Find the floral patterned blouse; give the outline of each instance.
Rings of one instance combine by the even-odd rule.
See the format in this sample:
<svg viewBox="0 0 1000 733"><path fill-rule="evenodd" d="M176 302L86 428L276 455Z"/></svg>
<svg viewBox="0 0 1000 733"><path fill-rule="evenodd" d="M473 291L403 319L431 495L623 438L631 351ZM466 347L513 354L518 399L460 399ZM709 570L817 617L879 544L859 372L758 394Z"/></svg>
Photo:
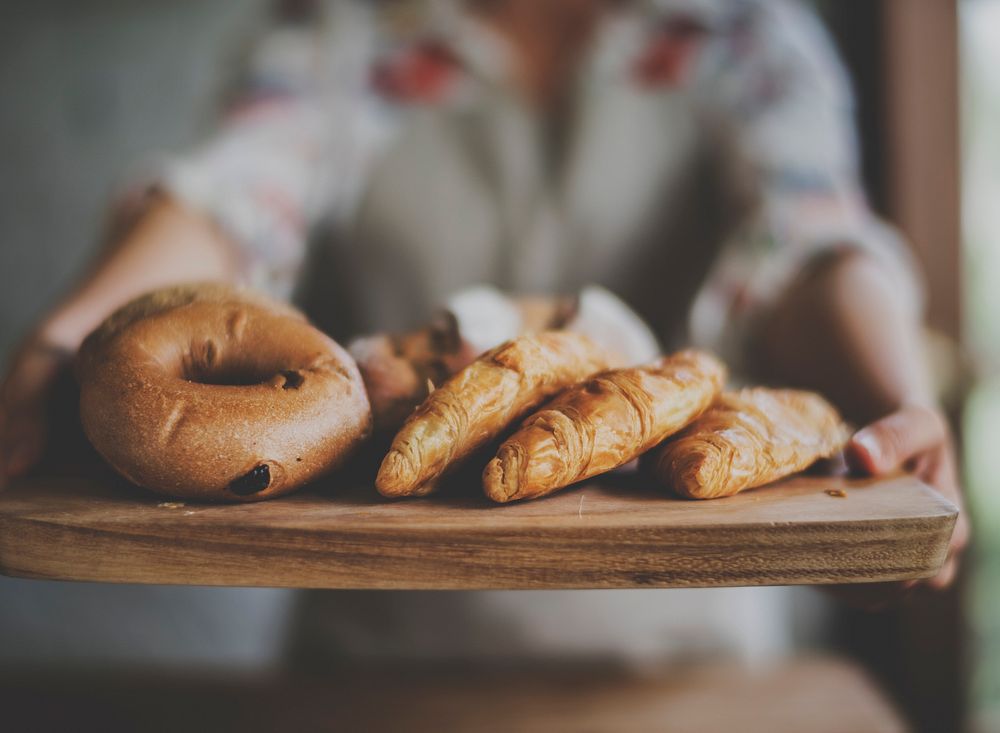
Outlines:
<svg viewBox="0 0 1000 733"><path fill-rule="evenodd" d="M901 292L917 308L920 296L908 257L896 234L871 213L861 186L850 88L829 39L811 10L787 0L653 0L624 4L604 22L578 72L569 119L548 121L518 98L509 82L509 50L501 38L454 0L401 0L379 3L285 1L249 59L243 81L227 104L216 134L192 151L163 161L157 182L174 196L213 217L240 250L247 282L288 297L302 273L309 241L328 247L335 334L413 325L457 290L482 282L510 291L573 292L592 282L609 288L636 309L666 345L693 340L738 361L749 325L811 260L833 248L854 247L870 252L898 278Z"/></svg>

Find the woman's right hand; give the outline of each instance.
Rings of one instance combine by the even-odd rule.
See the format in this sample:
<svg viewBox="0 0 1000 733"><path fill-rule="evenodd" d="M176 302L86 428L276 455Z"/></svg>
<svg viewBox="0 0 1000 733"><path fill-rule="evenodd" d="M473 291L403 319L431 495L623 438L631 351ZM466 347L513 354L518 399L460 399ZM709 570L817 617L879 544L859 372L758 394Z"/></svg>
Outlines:
<svg viewBox="0 0 1000 733"><path fill-rule="evenodd" d="M48 431L46 399L85 336L119 306L149 290L182 283L210 281L237 282L243 269L238 249L209 218L163 194L154 191L140 201L115 213L109 243L91 270L64 301L52 311L42 324L16 353L0 386L0 486L30 469L41 457Z"/></svg>
<svg viewBox="0 0 1000 733"><path fill-rule="evenodd" d="M57 345L39 333L28 338L16 352L0 385L0 487L4 486L13 478L22 475L37 464L42 455L48 431L47 418L47 398L60 373L70 364L73 355L71 349Z"/></svg>

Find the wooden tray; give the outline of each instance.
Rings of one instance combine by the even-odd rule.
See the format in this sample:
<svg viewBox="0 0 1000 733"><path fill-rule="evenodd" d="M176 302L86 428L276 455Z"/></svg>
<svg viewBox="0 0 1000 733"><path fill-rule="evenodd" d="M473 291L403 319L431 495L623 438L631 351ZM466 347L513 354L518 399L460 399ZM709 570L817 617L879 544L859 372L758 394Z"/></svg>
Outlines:
<svg viewBox="0 0 1000 733"><path fill-rule="evenodd" d="M33 478L0 492L0 572L9 576L102 582L331 588L464 589L676 587L876 582L933 576L943 561L958 509L909 475L874 481L800 477L731 498L699 502L676 499L650 488L636 474L581 486L541 500L498 507L475 495L386 502L370 488L317 489L260 504L220 505L170 502L109 478Z"/></svg>

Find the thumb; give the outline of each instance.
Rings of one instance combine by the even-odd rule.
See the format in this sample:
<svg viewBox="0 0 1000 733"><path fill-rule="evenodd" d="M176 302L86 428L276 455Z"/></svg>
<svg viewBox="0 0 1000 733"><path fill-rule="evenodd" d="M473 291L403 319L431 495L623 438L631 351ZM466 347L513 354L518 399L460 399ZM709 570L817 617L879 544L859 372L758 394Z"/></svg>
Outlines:
<svg viewBox="0 0 1000 733"><path fill-rule="evenodd" d="M947 428L943 418L933 409L922 406L907 406L867 426L855 433L848 445L847 455L854 465L869 474L876 475L898 470L911 459L941 444L947 438Z"/></svg>

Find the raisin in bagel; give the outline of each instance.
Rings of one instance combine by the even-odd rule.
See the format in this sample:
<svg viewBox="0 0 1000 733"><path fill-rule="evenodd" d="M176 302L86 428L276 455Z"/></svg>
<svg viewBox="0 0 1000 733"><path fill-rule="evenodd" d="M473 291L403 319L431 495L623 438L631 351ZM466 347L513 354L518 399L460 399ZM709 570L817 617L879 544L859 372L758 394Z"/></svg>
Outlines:
<svg viewBox="0 0 1000 733"><path fill-rule="evenodd" d="M81 418L86 435L101 455L124 476L140 486L173 496L215 500L252 501L283 495L344 462L371 431L371 411L358 369L346 351L307 322L305 317L291 307L217 284L162 289L141 297L119 309L83 342L77 364L81 388Z"/></svg>

